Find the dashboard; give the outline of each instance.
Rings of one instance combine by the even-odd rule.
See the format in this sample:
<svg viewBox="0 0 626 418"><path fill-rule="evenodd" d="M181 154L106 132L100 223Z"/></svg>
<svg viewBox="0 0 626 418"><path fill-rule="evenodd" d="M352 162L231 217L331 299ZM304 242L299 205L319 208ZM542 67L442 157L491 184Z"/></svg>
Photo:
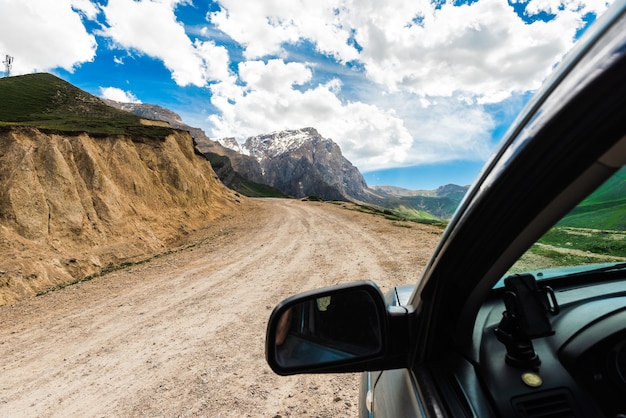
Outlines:
<svg viewBox="0 0 626 418"><path fill-rule="evenodd" d="M560 308L558 315L549 316L554 334L532 340L533 349L540 359L537 367L513 367L505 362L507 351L504 345L496 338L495 330L501 322L505 308L501 293L494 292L494 296L485 302L479 311L474 331L473 347L463 355L476 372L471 379L467 374L456 373L457 391L466 392L464 397L469 407L475 409L477 404L488 403L497 416L519 416L523 417L564 416L584 417L603 416L617 417L626 416L626 279L617 281L582 285L568 288L555 288L554 292ZM467 391L474 385L480 385L483 396L468 396Z"/></svg>

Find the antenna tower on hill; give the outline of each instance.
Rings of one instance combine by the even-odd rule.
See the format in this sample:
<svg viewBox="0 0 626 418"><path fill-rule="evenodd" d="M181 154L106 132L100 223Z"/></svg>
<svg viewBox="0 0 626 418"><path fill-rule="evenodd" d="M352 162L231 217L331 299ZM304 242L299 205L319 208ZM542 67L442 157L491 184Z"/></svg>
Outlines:
<svg viewBox="0 0 626 418"><path fill-rule="evenodd" d="M3 63L5 66L5 74L7 77L10 76L11 68L12 68L12 64L15 58L7 54Z"/></svg>

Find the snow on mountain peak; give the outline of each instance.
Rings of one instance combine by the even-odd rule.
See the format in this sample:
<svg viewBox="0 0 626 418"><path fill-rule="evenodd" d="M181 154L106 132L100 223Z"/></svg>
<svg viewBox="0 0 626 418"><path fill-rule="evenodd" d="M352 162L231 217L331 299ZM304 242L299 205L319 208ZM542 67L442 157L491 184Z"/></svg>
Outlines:
<svg viewBox="0 0 626 418"><path fill-rule="evenodd" d="M303 129L279 131L268 134L254 136L247 139L243 147L249 151L251 156L261 159L268 157L274 157L299 148L314 137L320 137L318 132L313 128L303 128Z"/></svg>
<svg viewBox="0 0 626 418"><path fill-rule="evenodd" d="M223 146L230 149L242 154L247 155L248 155L248 153L246 149L242 148L241 144L233 137L227 137L225 138L221 138L217 139L217 143L218 142Z"/></svg>

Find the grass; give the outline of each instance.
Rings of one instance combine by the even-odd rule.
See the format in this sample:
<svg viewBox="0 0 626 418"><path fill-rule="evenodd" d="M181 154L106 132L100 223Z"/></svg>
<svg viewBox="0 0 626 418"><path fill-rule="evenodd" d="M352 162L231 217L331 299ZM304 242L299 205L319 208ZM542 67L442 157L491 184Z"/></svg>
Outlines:
<svg viewBox="0 0 626 418"><path fill-rule="evenodd" d="M378 208L373 206L358 204L353 205L355 206L346 206L347 209L352 210L357 210L357 211L373 215L381 216L388 220L392 221L395 226L409 227L405 224L400 224L397 222L410 222L422 224L432 225L443 229L447 226L447 222L438 219L431 216L426 218L408 218L402 215L403 214L390 209Z"/></svg>
<svg viewBox="0 0 626 418"><path fill-rule="evenodd" d="M564 266L573 266L587 264L594 264L608 262L621 261L619 259L604 255L591 253L587 254L573 253L560 251L547 247L536 245L531 251L535 254L547 259L551 260L553 265L557 267Z"/></svg>
<svg viewBox="0 0 626 418"><path fill-rule="evenodd" d="M83 132L96 135L111 135L122 134L155 138L163 138L171 133L173 129L165 127L142 125L138 116L106 105L103 101L51 74L39 73L0 79L0 126L31 126L45 131L78 133Z"/></svg>
<svg viewBox="0 0 626 418"><path fill-rule="evenodd" d="M605 257L626 257L626 234L618 231L611 231L569 228L557 227L551 229L540 239L539 243L554 246L564 246L563 248L576 250L599 255Z"/></svg>
<svg viewBox="0 0 626 418"><path fill-rule="evenodd" d="M536 270L541 268L556 267L626 261L626 168L622 168L582 202L545 234L513 267L510 271L515 272Z"/></svg>
<svg viewBox="0 0 626 418"><path fill-rule="evenodd" d="M582 227L606 230L626 230L626 168L622 168L609 179L600 187L567 215L564 219L559 222L558 226Z"/></svg>
<svg viewBox="0 0 626 418"><path fill-rule="evenodd" d="M611 231L564 227L555 227L550 230L518 260L509 272L516 273L546 268L626 261L626 231Z"/></svg>

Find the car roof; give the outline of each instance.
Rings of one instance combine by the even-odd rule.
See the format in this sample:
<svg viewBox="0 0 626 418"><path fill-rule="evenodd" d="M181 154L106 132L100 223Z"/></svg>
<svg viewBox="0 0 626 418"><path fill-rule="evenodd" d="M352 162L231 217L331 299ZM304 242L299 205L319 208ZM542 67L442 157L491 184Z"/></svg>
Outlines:
<svg viewBox="0 0 626 418"><path fill-rule="evenodd" d="M419 349L417 360L433 356L448 344L467 345L471 342L473 324L478 308L496 282L522 253L559 219L626 162L626 0L618 0L590 29L526 107L509 130L498 149L468 193L445 232L409 302L412 308L421 311L418 333Z"/></svg>

